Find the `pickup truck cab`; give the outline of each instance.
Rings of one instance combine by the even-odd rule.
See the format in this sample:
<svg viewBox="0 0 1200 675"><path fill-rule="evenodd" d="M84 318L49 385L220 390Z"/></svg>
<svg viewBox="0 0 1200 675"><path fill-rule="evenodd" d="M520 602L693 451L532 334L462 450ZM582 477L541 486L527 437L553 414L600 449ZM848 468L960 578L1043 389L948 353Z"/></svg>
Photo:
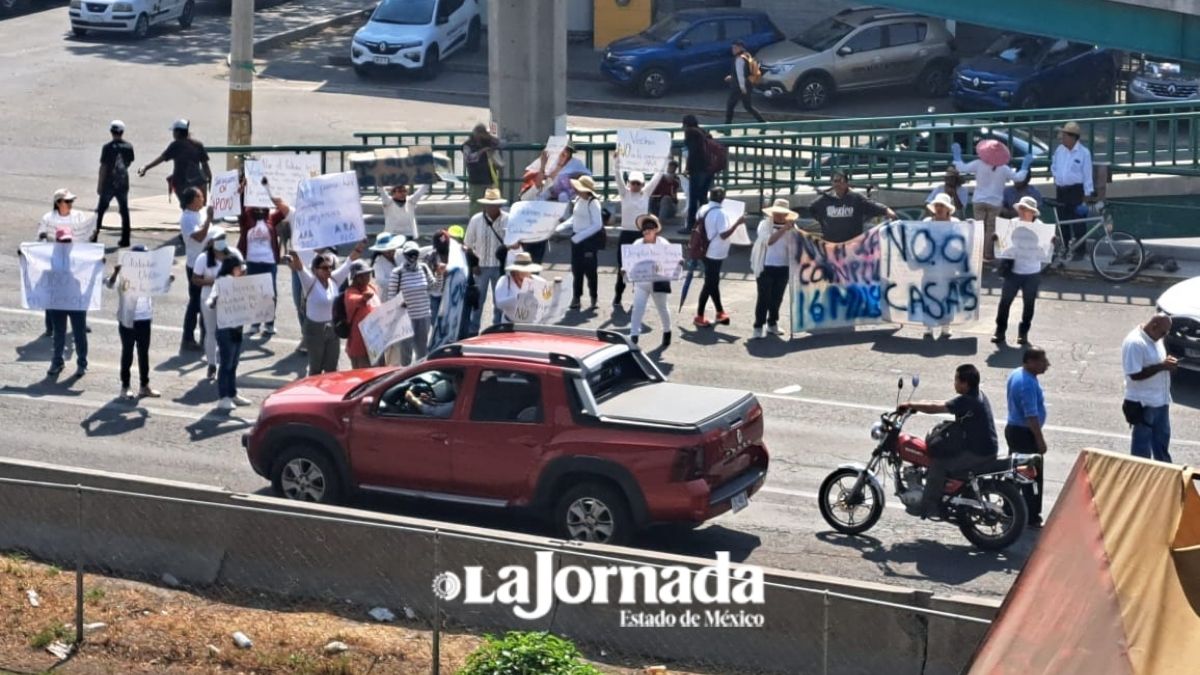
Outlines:
<svg viewBox="0 0 1200 675"><path fill-rule="evenodd" d="M69 16L73 33L81 37L92 31L126 33L131 34L138 39L146 38L153 26L177 20L181 27L187 28L192 25L195 13L195 0L69 0Z"/></svg>
<svg viewBox="0 0 1200 675"><path fill-rule="evenodd" d="M251 466L284 498L334 503L362 491L494 507L527 509L547 519L561 538L613 544L628 542L635 531L654 523L698 524L730 510L740 510L764 483L768 466L761 407L752 392L670 383L658 368L625 336L608 331L503 324L473 338L437 349L422 363L403 369L380 368L324 374L287 385L267 398L252 430L243 439Z"/></svg>

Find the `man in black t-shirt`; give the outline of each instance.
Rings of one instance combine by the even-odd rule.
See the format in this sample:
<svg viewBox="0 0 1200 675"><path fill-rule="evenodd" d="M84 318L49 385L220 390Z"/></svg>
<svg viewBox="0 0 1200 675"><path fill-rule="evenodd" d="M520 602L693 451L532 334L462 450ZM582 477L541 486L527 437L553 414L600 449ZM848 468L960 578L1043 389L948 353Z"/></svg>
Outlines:
<svg viewBox="0 0 1200 675"><path fill-rule="evenodd" d="M897 215L892 209L861 194L850 190L847 175L841 171L835 171L832 175L832 191L821 194L809 207L811 215L822 227L821 237L831 243L841 243L852 239L862 234L864 230L864 223L870 218L885 216L890 219L896 219Z"/></svg>
<svg viewBox="0 0 1200 675"><path fill-rule="evenodd" d="M947 473L962 470L995 459L999 451L998 440L991 407L987 397L979 390L980 374L975 365L963 364L956 369L954 383L957 396L945 402L930 401L905 403L898 406L898 411L911 410L921 413L934 414L952 414L957 422L962 425L967 445L961 454L949 457L933 458L926 477L922 501L920 507L910 507L910 513L926 517L937 515Z"/></svg>
<svg viewBox="0 0 1200 675"><path fill-rule="evenodd" d="M132 166L135 158L133 146L123 139L125 124L119 120L114 120L110 124L111 141L103 146L101 155L97 190L99 201L96 210L96 224L91 241L97 241L105 213L115 196L121 218L121 232L118 247L126 247L130 246L131 222L128 205L129 181L129 170Z"/></svg>
<svg viewBox="0 0 1200 675"><path fill-rule="evenodd" d="M190 187L198 188L207 195L212 178L209 162L209 157L202 143L190 138L190 122L184 118L173 122L172 129L174 139L162 154L150 163L138 170L138 176L144 176L146 172L163 162L170 160L174 162L171 184L172 189L180 200L181 209L185 207L181 198L184 191Z"/></svg>

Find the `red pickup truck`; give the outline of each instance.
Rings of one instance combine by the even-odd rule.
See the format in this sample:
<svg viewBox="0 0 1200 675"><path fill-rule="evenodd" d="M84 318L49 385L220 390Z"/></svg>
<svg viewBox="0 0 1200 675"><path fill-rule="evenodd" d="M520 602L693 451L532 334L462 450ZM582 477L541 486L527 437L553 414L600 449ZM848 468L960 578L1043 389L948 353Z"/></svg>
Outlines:
<svg viewBox="0 0 1200 675"><path fill-rule="evenodd" d="M324 374L285 386L264 400L259 418L242 440L254 471L271 481L276 493L287 498L329 503L361 491L497 507L525 508L547 517L559 537L619 545L650 523L699 524L731 509L740 510L764 483L769 459L763 440L763 411L752 392L670 383L654 363L624 336L611 331L503 324L473 338L435 350L424 362L403 369L381 368Z"/></svg>

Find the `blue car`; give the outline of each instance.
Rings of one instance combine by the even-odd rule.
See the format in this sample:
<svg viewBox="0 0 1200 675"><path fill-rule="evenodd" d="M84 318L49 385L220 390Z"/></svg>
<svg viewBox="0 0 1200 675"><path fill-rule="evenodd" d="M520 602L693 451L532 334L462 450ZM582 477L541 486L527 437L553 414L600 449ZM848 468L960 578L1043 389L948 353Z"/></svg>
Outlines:
<svg viewBox="0 0 1200 675"><path fill-rule="evenodd" d="M1002 35L982 55L964 61L955 70L950 91L954 106L960 110L985 110L1026 109L1112 103L1117 73L1115 54L1112 50L1098 48L1092 45L1058 39L1016 34Z"/></svg>
<svg viewBox="0 0 1200 675"><path fill-rule="evenodd" d="M720 83L730 70L732 61L731 48L734 41L742 40L751 53L785 38L764 12L738 9L700 10L683 10L670 14L641 33L614 41L606 49L599 68L610 81L652 98L661 97L674 86L685 82Z"/></svg>

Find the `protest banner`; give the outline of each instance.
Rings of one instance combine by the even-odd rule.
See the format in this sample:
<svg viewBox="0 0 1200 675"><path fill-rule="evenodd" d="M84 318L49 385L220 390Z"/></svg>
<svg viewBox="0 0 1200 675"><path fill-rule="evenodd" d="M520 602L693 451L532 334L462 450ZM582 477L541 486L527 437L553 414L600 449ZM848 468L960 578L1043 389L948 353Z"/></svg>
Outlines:
<svg viewBox="0 0 1200 675"><path fill-rule="evenodd" d="M236 277L229 275L217 278L215 283L217 324L218 328L227 328L272 322L275 318L275 308L274 289L271 275L266 273Z"/></svg>
<svg viewBox="0 0 1200 675"><path fill-rule="evenodd" d="M76 243L26 243L20 245L20 261L22 305L25 309L45 310L92 311L101 309L104 268L104 244L80 242Z"/></svg>
<svg viewBox="0 0 1200 675"><path fill-rule="evenodd" d="M361 190L381 192L388 186L431 184L439 180L439 173L450 171L452 167L449 158L441 154L434 154L429 146L416 146L408 148L390 148L351 154L347 157L358 179L358 184Z"/></svg>
<svg viewBox="0 0 1200 675"><path fill-rule="evenodd" d="M664 171L671 152L671 133L662 130L640 129L617 129L616 147L620 154L620 165L622 170L627 172L640 171L646 175L647 179L654 174Z"/></svg>
<svg viewBox="0 0 1200 675"><path fill-rule="evenodd" d="M128 294L142 296L164 295L169 292L175 250L171 246L148 251L124 251L120 257L122 290Z"/></svg>
<svg viewBox="0 0 1200 675"><path fill-rule="evenodd" d="M878 226L849 241L836 244L798 234L798 260L791 265L792 316L793 332L806 332L851 328L857 325L880 323L884 318L880 304L883 288L881 272L881 230Z"/></svg>
<svg viewBox="0 0 1200 675"><path fill-rule="evenodd" d="M1035 258L1045 265L1051 262L1054 249L1055 225L1041 222L1025 222L1015 219L997 219L995 232L997 239L995 246L996 257L1004 259Z"/></svg>
<svg viewBox="0 0 1200 675"><path fill-rule="evenodd" d="M970 322L978 319L983 240L983 223L973 221L936 222L898 221L883 226L881 231L882 257L882 274L886 282L881 298L884 319L889 322L930 326Z"/></svg>
<svg viewBox="0 0 1200 675"><path fill-rule="evenodd" d="M683 248L681 244L658 245L643 245L627 244L621 246L621 254L622 270L625 274L628 283L652 283L658 281L678 281L682 276L684 271Z"/></svg>
<svg viewBox="0 0 1200 675"><path fill-rule="evenodd" d="M209 196L208 205L213 208L213 219L218 220L228 217L236 217L240 215L241 207L241 201L239 191L239 171L232 170L215 174Z"/></svg>
<svg viewBox="0 0 1200 675"><path fill-rule="evenodd" d="M519 201L512 205L508 215L508 223L504 237L504 243L509 246L519 242L534 243L546 240L554 233L566 211L567 204L558 202L538 201Z"/></svg>
<svg viewBox="0 0 1200 675"><path fill-rule="evenodd" d="M571 291L573 277L569 274L564 276L557 276L552 281L536 275L528 278L517 297L514 308L504 313L515 323L550 325L562 320L566 313L569 305L568 295Z"/></svg>
<svg viewBox="0 0 1200 675"><path fill-rule="evenodd" d="M345 172L306 179L299 186L292 224L293 248L307 250L359 242L365 239L365 227L358 185L354 172Z"/></svg>
<svg viewBox="0 0 1200 675"><path fill-rule="evenodd" d="M398 296L377 307L358 324L358 328L368 352L369 360L375 364L388 348L402 340L412 338L415 332L406 308L403 307L404 301L402 296Z"/></svg>
<svg viewBox="0 0 1200 675"><path fill-rule="evenodd" d="M462 326L463 314L467 312L466 303L469 270L466 255L460 243L451 237L446 263L442 298L437 315L432 318L429 340L429 352L457 340Z"/></svg>

